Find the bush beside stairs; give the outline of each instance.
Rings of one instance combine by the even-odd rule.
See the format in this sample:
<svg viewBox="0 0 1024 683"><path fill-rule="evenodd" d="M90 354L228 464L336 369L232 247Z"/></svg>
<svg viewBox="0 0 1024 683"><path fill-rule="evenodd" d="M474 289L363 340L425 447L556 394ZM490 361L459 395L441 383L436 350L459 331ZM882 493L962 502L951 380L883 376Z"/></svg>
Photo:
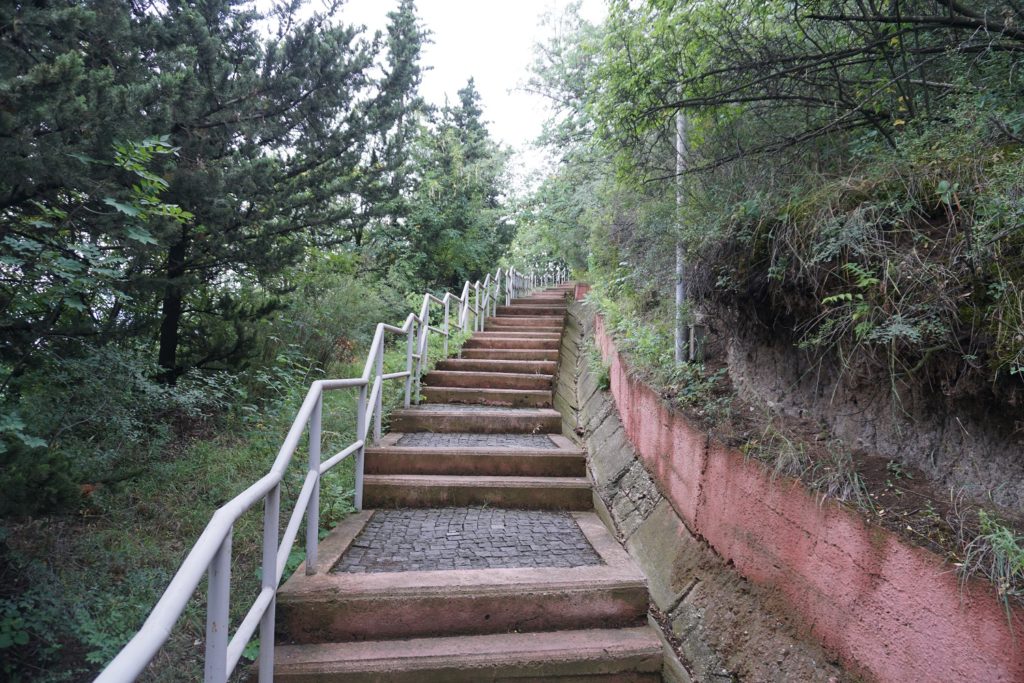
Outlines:
<svg viewBox="0 0 1024 683"><path fill-rule="evenodd" d="M302 566L279 591L276 681L416 682L545 681L661 681L662 643L647 622L648 594L644 577L594 514L584 452L561 434L561 417L551 404L570 285L561 285L503 305L465 345L459 358L446 359L424 377L426 404L392 412L390 433L366 452L364 498L366 509L340 525L320 544L321 573L307 577ZM422 508L454 506L569 511L603 563L573 568L516 568L370 573L333 573L329 571L377 508ZM557 448L399 445L406 433L484 434L547 434Z"/></svg>

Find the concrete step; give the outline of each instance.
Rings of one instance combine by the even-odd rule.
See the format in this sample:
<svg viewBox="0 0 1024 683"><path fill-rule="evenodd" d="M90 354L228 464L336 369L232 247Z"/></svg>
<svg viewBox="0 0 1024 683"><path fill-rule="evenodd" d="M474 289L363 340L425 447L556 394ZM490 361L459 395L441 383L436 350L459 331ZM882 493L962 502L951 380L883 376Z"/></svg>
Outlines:
<svg viewBox="0 0 1024 683"><path fill-rule="evenodd" d="M549 408L510 408L437 404L415 406L392 411L390 423L391 430L397 432L428 432L439 433L462 432L498 434L557 434L561 432L561 413Z"/></svg>
<svg viewBox="0 0 1024 683"><path fill-rule="evenodd" d="M349 683L475 683L486 681L613 681L621 683L661 682L662 646L654 630L647 626L621 629L597 629L534 633L510 633L456 637L419 638L402 641L378 641L287 646L277 648L274 680L295 683L342 681Z"/></svg>
<svg viewBox="0 0 1024 683"><path fill-rule="evenodd" d="M460 352L461 357L467 359L498 360L554 361L558 360L559 353L558 349L520 349L464 348Z"/></svg>
<svg viewBox="0 0 1024 683"><path fill-rule="evenodd" d="M366 474L409 474L463 476L468 475L495 476L558 477L586 477L586 453L560 435L551 435L550 439L558 447L546 448L497 445L503 442L514 443L514 439L503 440L499 437L492 440L495 445L437 446L401 446L404 434L392 433L383 437L381 445L366 448L365 469ZM461 442L487 444L489 438L483 435L464 435L471 438L448 440L457 443ZM439 442L446 443L445 439L440 437Z"/></svg>
<svg viewBox="0 0 1024 683"><path fill-rule="evenodd" d="M540 390L508 389L502 388L460 387L438 386L424 386L421 390L422 395L432 404L450 404L454 403L471 405L492 406L527 407L551 408L553 396L551 388Z"/></svg>
<svg viewBox="0 0 1024 683"><path fill-rule="evenodd" d="M460 371L440 370L435 370L424 375L423 380L427 386L444 387L458 387L531 390L552 390L553 374L501 372Z"/></svg>
<svg viewBox="0 0 1024 683"><path fill-rule="evenodd" d="M405 507L412 508L485 505L498 508L544 510L591 510L593 506L589 480L585 477L529 477L421 475L404 474L400 475L364 475L364 502L367 507Z"/></svg>
<svg viewBox="0 0 1024 683"><path fill-rule="evenodd" d="M479 372L494 373L533 374L553 375L557 369L557 361L500 360L488 360L464 358L453 358L437 362L436 368L441 371Z"/></svg>
<svg viewBox="0 0 1024 683"><path fill-rule="evenodd" d="M560 340L562 335L561 330L539 330L514 328L510 327L505 329L480 331L473 334L472 338L478 339L497 338L507 338L530 339Z"/></svg>
<svg viewBox="0 0 1024 683"><path fill-rule="evenodd" d="M512 305L515 306L522 304L540 303L554 305L568 305L564 292L546 292L539 294L532 294L526 297L521 297L517 299L512 299Z"/></svg>
<svg viewBox="0 0 1024 683"><path fill-rule="evenodd" d="M535 331L550 334L557 334L560 338L564 330L564 326L547 326L525 327L516 323L489 323L484 330L488 332L506 333L510 332L517 333L527 330Z"/></svg>
<svg viewBox="0 0 1024 683"><path fill-rule="evenodd" d="M491 329L493 324L504 325L513 325L520 329L538 327L563 329L564 325L564 316L517 316L500 315L496 316L490 316L485 319L485 329Z"/></svg>
<svg viewBox="0 0 1024 683"><path fill-rule="evenodd" d="M527 316L531 317L544 316L563 318L566 310L566 306L533 304L522 304L511 306L496 306L496 312L497 316Z"/></svg>
<svg viewBox="0 0 1024 683"><path fill-rule="evenodd" d="M558 350L560 343L558 338L547 339L543 338L498 336L486 337L479 337L475 335L463 344L463 349L550 349Z"/></svg>
<svg viewBox="0 0 1024 683"><path fill-rule="evenodd" d="M319 546L320 572L308 577L303 563L278 591L277 628L281 643L322 643L536 631L579 630L636 627L644 625L649 599L643 575L594 513L570 513L602 563L564 568L509 568L351 573L330 571L372 516L371 510L346 517Z"/></svg>

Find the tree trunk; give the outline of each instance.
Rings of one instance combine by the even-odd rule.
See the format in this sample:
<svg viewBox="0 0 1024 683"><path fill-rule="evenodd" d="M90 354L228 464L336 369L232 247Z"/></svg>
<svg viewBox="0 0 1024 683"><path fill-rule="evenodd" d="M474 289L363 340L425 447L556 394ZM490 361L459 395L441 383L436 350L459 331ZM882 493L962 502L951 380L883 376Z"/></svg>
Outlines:
<svg viewBox="0 0 1024 683"><path fill-rule="evenodd" d="M177 355L179 342L179 327L183 311L183 291L181 279L184 274L185 258L187 250L187 235L183 232L179 240L169 248L166 269L166 282L163 298L159 341L158 362L162 369L161 380L168 384L174 385L178 377L182 374L182 370L178 365Z"/></svg>

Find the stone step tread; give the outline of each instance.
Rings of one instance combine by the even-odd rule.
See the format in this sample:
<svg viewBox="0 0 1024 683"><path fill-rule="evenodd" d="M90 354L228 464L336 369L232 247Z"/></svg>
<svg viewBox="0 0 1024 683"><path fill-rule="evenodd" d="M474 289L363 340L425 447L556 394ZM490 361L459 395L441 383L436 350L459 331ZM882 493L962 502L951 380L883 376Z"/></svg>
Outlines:
<svg viewBox="0 0 1024 683"><path fill-rule="evenodd" d="M553 394L551 388L543 389L495 388L454 386L423 386L421 392L428 402L451 403L500 407L509 406L553 407Z"/></svg>
<svg viewBox="0 0 1024 683"><path fill-rule="evenodd" d="M470 370L465 371L453 370L434 370L424 375L424 380L429 383L430 376L438 376L442 377L447 376L453 377L478 378L482 380L494 379L519 378L533 380L540 378L546 381L553 380L554 375L546 373L529 373L474 371Z"/></svg>
<svg viewBox="0 0 1024 683"><path fill-rule="evenodd" d="M538 487L553 488L590 489L590 483L587 477L541 477L519 476L488 476L474 475L462 476L440 475L415 475L411 474L391 475L367 475L363 478L366 485L383 485L407 487L424 486L459 487L488 487L499 486L511 488L533 488Z"/></svg>
<svg viewBox="0 0 1024 683"><path fill-rule="evenodd" d="M419 456L426 458L438 458L447 455L455 455L464 457L483 458L511 457L526 459L560 459L577 461L586 457L586 451L580 450L553 448L546 448L536 449L513 447L506 448L452 447L393 446L367 447L366 452L367 456L380 455L396 455Z"/></svg>
<svg viewBox="0 0 1024 683"><path fill-rule="evenodd" d="M512 455L578 458L585 457L587 452L562 435L549 435L450 433L439 434L391 432L383 436L379 443L366 448L367 454L378 453L415 454L422 453L425 457L447 453L484 456L497 455ZM436 441L439 445L431 445L431 441ZM405 444L411 440L415 445Z"/></svg>
<svg viewBox="0 0 1024 683"><path fill-rule="evenodd" d="M463 414L467 413L482 414L496 414L520 417L557 417L561 415L555 409L541 408L522 408L487 406L474 406L458 404L423 404L400 409L393 411L392 415L407 413L411 414L418 413L445 414L454 413Z"/></svg>
<svg viewBox="0 0 1024 683"><path fill-rule="evenodd" d="M502 449L386 447L366 449L365 474L439 474L449 476L476 475L503 476L557 476L578 477L586 475L586 456L584 452L558 449L532 449L506 448Z"/></svg>
<svg viewBox="0 0 1024 683"><path fill-rule="evenodd" d="M452 358L437 362L437 367L442 371L481 372L523 374L553 375L557 367L557 361L519 360L496 360L482 359Z"/></svg>
<svg viewBox="0 0 1024 683"><path fill-rule="evenodd" d="M404 683L423 682L475 683L484 680L525 677L535 681L568 676L595 675L618 676L639 672L658 674L662 664L661 642L650 627L574 630L532 633L514 633L409 639L400 641L375 641L279 646L276 653L275 680L296 681L323 681L328 676L343 676L350 682L385 680Z"/></svg>
<svg viewBox="0 0 1024 683"><path fill-rule="evenodd" d="M530 331L538 331L563 330L565 326L565 319L560 316L495 316L489 317L485 320L485 329L489 329L494 325L511 326Z"/></svg>
<svg viewBox="0 0 1024 683"><path fill-rule="evenodd" d="M395 431L448 433L455 432L493 433L559 433L561 429L562 415L552 408L536 407L513 407L447 403L421 405L393 411L391 415L391 425Z"/></svg>
<svg viewBox="0 0 1024 683"><path fill-rule="evenodd" d="M534 331L528 328L521 328L519 329L497 330L486 330L477 332L472 335L472 338L487 339L533 339L560 340L562 334L557 331Z"/></svg>
<svg viewBox="0 0 1024 683"><path fill-rule="evenodd" d="M497 349L520 350L553 350L557 351L561 342L555 338L550 339L526 337L498 337L494 338L478 337L472 337L463 345L462 349Z"/></svg>
<svg viewBox="0 0 1024 683"><path fill-rule="evenodd" d="M462 358L471 359L516 360L536 360L557 361L559 353L558 349L511 349L489 348L464 348L461 352Z"/></svg>
<svg viewBox="0 0 1024 683"><path fill-rule="evenodd" d="M487 386L455 386L425 384L422 389L423 392L433 391L438 395L449 393L454 397L471 397L476 395L482 398L492 397L497 398L505 397L512 398L517 397L546 398L550 399L552 395L551 388L539 389L507 388L494 388ZM465 400L460 400L459 403L465 403Z"/></svg>

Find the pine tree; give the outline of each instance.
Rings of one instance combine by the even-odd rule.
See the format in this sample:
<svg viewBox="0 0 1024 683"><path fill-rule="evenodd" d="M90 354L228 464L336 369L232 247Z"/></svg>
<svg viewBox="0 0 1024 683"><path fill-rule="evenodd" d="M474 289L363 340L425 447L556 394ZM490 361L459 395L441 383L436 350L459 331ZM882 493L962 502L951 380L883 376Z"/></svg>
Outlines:
<svg viewBox="0 0 1024 683"><path fill-rule="evenodd" d="M248 2L213 0L197 3L169 0L159 12L117 0L59 3L24 3L0 8L0 149L6 164L0 183L0 217L4 233L0 248L0 305L5 358L27 353L32 339L88 335L98 339L152 338L169 382L192 367L219 367L245 359L251 321L273 309L283 270L299 261L310 246L360 240L366 221L395 210L403 188L409 111L418 107L419 53L424 34L416 23L414 3L407 0L392 15L387 41L368 39L329 16L339 5L300 21L303 2L287 3L262 16ZM159 142L150 157L130 168L114 162L115 149L138 150L140 141ZM140 208L139 201L179 209L177 214ZM259 26L264 20L280 28L269 38ZM67 261L64 271L54 270L59 257Z"/></svg>

